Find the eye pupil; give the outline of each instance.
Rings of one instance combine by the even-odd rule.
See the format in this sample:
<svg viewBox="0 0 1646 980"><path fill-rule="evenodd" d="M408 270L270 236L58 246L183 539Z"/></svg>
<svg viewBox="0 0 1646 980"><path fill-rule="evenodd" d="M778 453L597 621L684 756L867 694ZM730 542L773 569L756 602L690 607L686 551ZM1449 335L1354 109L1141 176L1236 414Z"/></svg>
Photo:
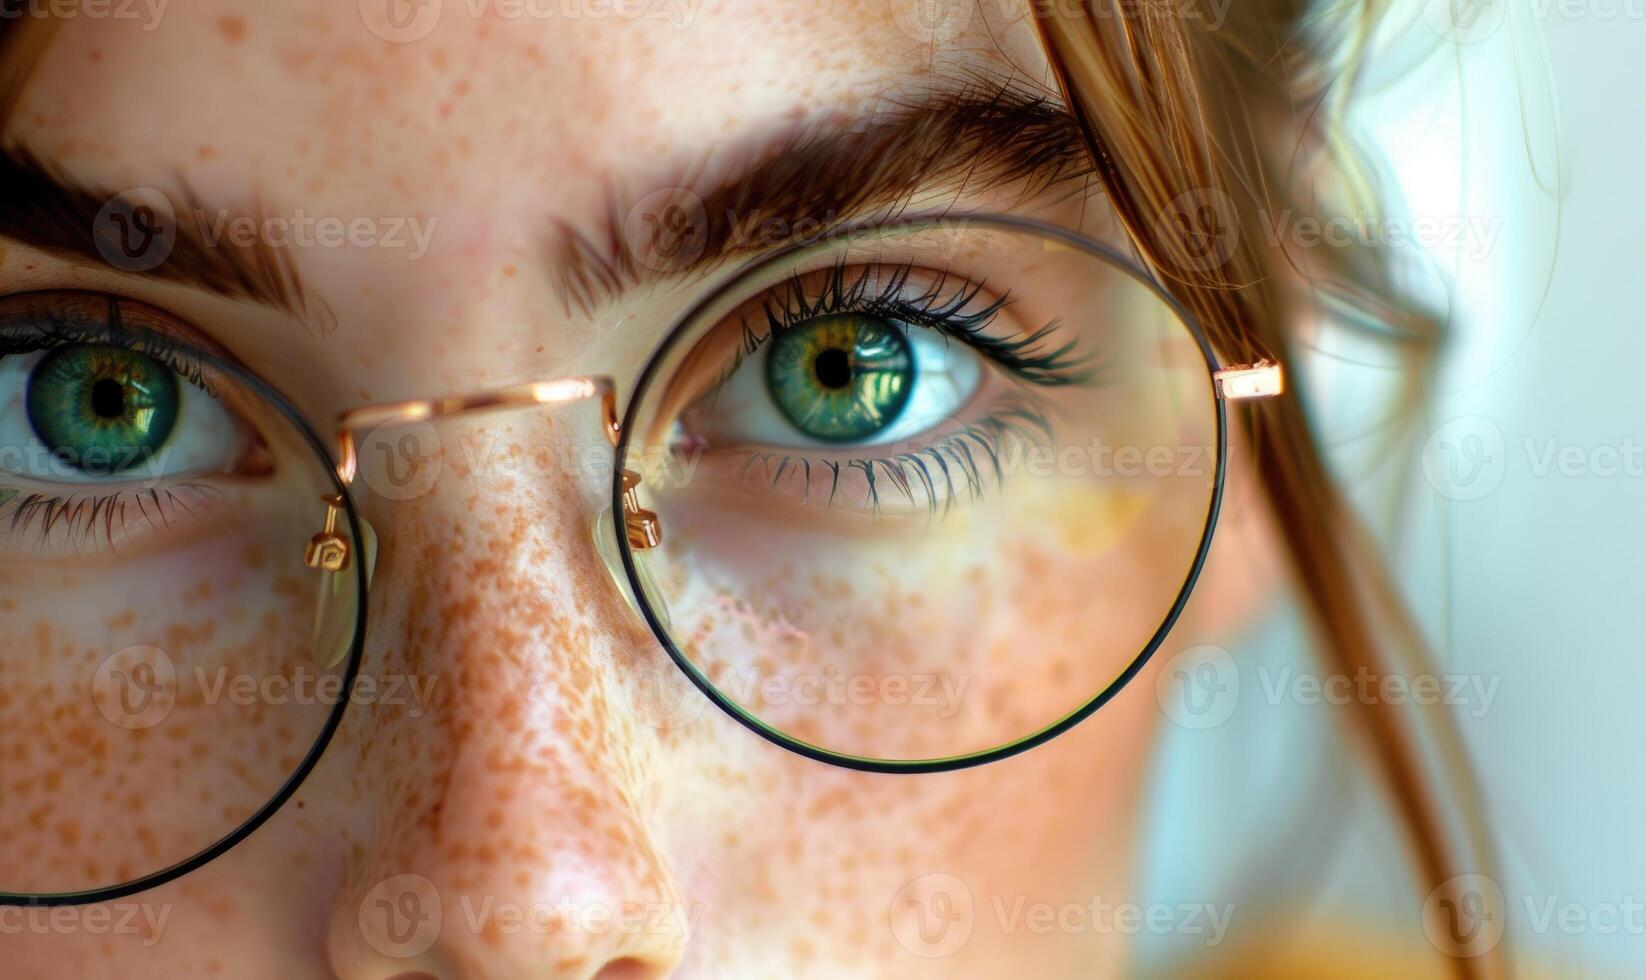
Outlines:
<svg viewBox="0 0 1646 980"><path fill-rule="evenodd" d="M111 345L75 344L57 348L41 359L28 380L26 396L27 415L38 439L66 464L96 475L114 475L166 444L178 422L181 395L175 373L163 363L141 352Z"/></svg>
<svg viewBox="0 0 1646 980"><path fill-rule="evenodd" d="M889 320L853 314L824 316L792 326L776 336L769 345L766 381L773 401L792 426L809 437L824 441L844 443L862 440L892 425L908 401L915 382L916 366L912 348L901 327Z"/></svg>
<svg viewBox="0 0 1646 980"><path fill-rule="evenodd" d="M851 355L848 351L838 348L830 348L817 355L814 366L815 375L822 386L829 389L841 389L846 387L852 382L853 370Z"/></svg>
<svg viewBox="0 0 1646 980"><path fill-rule="evenodd" d="M91 391L90 400L93 412L101 418L111 420L124 417L126 409L126 397L125 386L112 379L101 379L94 384Z"/></svg>

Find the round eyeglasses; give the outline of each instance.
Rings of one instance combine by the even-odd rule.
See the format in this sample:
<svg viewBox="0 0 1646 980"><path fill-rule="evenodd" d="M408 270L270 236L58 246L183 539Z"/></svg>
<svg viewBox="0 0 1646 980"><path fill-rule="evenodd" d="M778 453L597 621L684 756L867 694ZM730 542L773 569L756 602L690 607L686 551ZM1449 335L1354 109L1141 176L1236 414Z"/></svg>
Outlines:
<svg viewBox="0 0 1646 980"><path fill-rule="evenodd" d="M8 553L0 724L31 733L0 798L0 901L57 904L109 900L166 882L224 853L273 815L310 772L369 676L361 673L378 536L361 513L428 491L410 471L357 479L377 455L393 470L393 439L452 415L598 399L612 480L610 507L592 521L601 555L674 664L664 666L754 733L812 759L873 772L935 772L994 761L1048 740L1097 710L1139 672L1182 610L1209 548L1225 474L1225 400L1278 394L1281 372L1271 363L1220 367L1206 338L1173 299L1119 254L1077 234L1024 218L970 215L910 218L837 230L752 260L681 317L642 371L622 415L611 378L567 377L469 396L356 408L339 419L336 458L284 397L224 354L82 299L72 315L22 296L0 310L0 452L0 549Z"/></svg>

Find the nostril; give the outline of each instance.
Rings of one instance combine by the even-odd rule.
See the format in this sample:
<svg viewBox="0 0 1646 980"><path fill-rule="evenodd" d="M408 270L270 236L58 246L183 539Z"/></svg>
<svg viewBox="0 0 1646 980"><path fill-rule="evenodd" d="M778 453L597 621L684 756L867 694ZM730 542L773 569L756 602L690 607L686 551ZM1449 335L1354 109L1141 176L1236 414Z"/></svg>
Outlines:
<svg viewBox="0 0 1646 980"><path fill-rule="evenodd" d="M606 964L593 976L592 980L656 980L666 975L667 971L655 965L634 957L624 957Z"/></svg>

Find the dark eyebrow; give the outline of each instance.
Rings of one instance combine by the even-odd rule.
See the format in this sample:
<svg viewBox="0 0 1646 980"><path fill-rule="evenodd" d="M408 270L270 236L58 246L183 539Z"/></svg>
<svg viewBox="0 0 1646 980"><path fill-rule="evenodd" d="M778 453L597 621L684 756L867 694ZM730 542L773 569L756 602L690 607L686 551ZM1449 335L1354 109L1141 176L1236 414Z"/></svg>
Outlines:
<svg viewBox="0 0 1646 980"><path fill-rule="evenodd" d="M915 99L882 98L860 115L838 113L777 134L720 168L726 177L708 182L704 164L688 168L654 184L692 205L691 252L687 261L659 263L639 254L631 214L647 195L628 197L608 185L603 216L593 229L581 230L563 219L551 228L552 277L567 310L590 311L635 287L712 268L724 260L770 248L807 232L815 234L851 219L895 214L916 192L936 187L977 193L1010 186L1026 199L1076 179L1088 190L1095 173L1076 121L1055 97L1025 84L978 75L945 85ZM248 245L212 239L196 215L229 211L206 209L186 187L176 204L176 239L165 261L143 275L277 308L329 331L336 317L307 294L286 251L260 239ZM0 236L44 251L106 266L95 226L105 205L120 195L90 187L56 170L24 148L0 147Z"/></svg>
<svg viewBox="0 0 1646 980"><path fill-rule="evenodd" d="M1024 201L1074 179L1088 191L1096 173L1076 121L1056 97L1020 82L995 80L981 75L960 80L915 99L884 99L859 116L842 115L816 120L758 143L719 179L706 182L701 164L653 184L665 192L626 195L608 186L603 218L589 231L559 221L551 244L554 279L567 308L589 312L632 288L709 269L725 259L746 255L855 219L894 215L925 188L977 192L1015 187ZM672 206L676 227L663 227ZM678 262L667 254L670 245L678 246Z"/></svg>
<svg viewBox="0 0 1646 980"><path fill-rule="evenodd" d="M336 319L324 304L311 301L287 253L259 237L253 242L239 242L213 237L200 216L213 213L235 221L228 209L207 209L185 185L180 200L172 201L177 236L163 262L139 274L152 278L193 286L231 299L256 301L317 325L327 333ZM22 146L0 148L0 236L39 250L129 272L114 264L99 249L98 221L110 219L103 209L112 201L127 199L121 194L94 188L60 172Z"/></svg>

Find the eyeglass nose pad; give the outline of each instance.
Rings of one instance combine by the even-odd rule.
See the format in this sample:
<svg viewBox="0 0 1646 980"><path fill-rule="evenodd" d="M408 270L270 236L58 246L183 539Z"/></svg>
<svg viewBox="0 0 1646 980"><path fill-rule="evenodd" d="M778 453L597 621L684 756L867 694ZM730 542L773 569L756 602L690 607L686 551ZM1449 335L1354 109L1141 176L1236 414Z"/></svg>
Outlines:
<svg viewBox="0 0 1646 980"><path fill-rule="evenodd" d="M613 510L609 507L603 510L594 522L593 531L596 548L608 573L629 606L641 620L645 618L639 602L632 589L618 549ZM668 608L661 600L661 592L658 587L645 551L631 548L630 552L638 578L649 599L651 607L665 627L672 625Z"/></svg>
<svg viewBox="0 0 1646 980"><path fill-rule="evenodd" d="M349 655L354 637L361 604L366 598L353 587L357 579L351 566L337 570L321 572L313 635L315 657L325 670L335 668ZM368 591L373 578L378 549L378 540L374 528L362 516L357 521L364 553L360 556L363 563Z"/></svg>

